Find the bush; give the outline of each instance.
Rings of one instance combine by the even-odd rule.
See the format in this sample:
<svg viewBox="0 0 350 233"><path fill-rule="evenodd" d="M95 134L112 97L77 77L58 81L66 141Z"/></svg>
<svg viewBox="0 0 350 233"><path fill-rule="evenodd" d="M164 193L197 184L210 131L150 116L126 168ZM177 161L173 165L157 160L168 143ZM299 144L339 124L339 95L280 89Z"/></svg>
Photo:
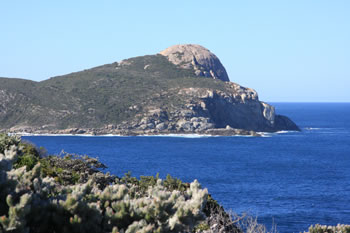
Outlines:
<svg viewBox="0 0 350 233"><path fill-rule="evenodd" d="M309 233L350 233L350 225L344 225L339 224L336 226L329 226L316 224L315 226L311 225L309 229Z"/></svg>
<svg viewBox="0 0 350 233"><path fill-rule="evenodd" d="M101 172L97 169L102 166L97 160L84 156L67 155L63 157L56 157L50 156L43 158L39 157L36 163L27 158L36 153L24 153L18 138L10 138L1 136L0 143L4 148L0 155L0 232L84 232L191 232L205 217L203 211L207 198L207 189L201 189L199 184L196 180L188 185L183 185L176 179L170 177L164 181L156 177L144 177L139 180L133 178L129 175L120 179L116 178L107 184L105 178L101 184ZM167 186L174 188L175 183L181 190L171 189ZM66 173L67 179L62 178L61 173ZM35 164L31 169L28 164ZM75 173L79 176L79 180L75 177ZM26 165L20 168L20 164Z"/></svg>
<svg viewBox="0 0 350 233"><path fill-rule="evenodd" d="M0 153L4 154L5 150L9 150L12 146L18 146L20 143L20 138L16 136L11 136L4 134L0 134Z"/></svg>

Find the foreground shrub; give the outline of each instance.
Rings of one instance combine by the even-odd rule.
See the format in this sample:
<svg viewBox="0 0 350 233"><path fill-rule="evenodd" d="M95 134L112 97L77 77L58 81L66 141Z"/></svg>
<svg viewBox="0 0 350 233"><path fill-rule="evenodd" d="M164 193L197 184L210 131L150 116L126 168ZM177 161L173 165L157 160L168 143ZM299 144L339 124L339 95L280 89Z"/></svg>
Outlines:
<svg viewBox="0 0 350 233"><path fill-rule="evenodd" d="M203 211L207 198L207 189L201 189L199 184L196 180L187 186L170 176L165 180L146 178L132 182L131 176L124 179L115 178L112 182L109 175L107 180L98 169L103 165L96 160L86 157L76 157L68 155L61 157L50 157L42 158L35 156L35 153L30 153L21 146L19 138L1 135L0 141L0 232L41 232L45 233L58 232L190 232L206 217ZM59 175L66 172L66 177ZM78 178L74 178L74 171ZM37 158L33 160L27 158Z"/></svg>
<svg viewBox="0 0 350 233"><path fill-rule="evenodd" d="M350 225L347 225L339 224L336 226L329 226L316 224L315 226L310 226L309 231L309 233L350 233Z"/></svg>

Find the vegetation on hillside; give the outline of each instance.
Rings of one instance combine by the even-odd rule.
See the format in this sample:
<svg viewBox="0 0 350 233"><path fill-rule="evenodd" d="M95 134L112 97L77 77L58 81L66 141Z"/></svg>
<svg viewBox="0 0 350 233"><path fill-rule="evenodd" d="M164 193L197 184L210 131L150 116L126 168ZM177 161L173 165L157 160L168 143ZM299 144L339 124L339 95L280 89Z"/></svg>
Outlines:
<svg viewBox="0 0 350 233"><path fill-rule="evenodd" d="M127 59L120 63L114 63L62 76L56 77L40 82L34 82L29 80L0 78L0 100L3 95L4 100L0 107L0 127L7 128L16 125L42 126L46 125L61 129L72 127L103 127L106 123L113 124L118 124L146 111L144 106L161 106L165 109L170 109L174 106L182 105L185 101L177 94L179 89L186 87L199 87L223 90L227 88L221 80L217 80L195 76L193 71L180 68L171 63L163 55L150 55Z"/></svg>

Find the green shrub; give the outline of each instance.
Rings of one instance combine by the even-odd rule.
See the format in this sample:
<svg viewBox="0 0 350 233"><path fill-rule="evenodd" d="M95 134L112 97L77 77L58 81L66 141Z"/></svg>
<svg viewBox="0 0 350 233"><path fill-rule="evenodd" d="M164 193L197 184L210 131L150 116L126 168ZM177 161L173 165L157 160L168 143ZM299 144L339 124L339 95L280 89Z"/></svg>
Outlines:
<svg viewBox="0 0 350 233"><path fill-rule="evenodd" d="M164 181L156 177L143 177L139 180L128 175L120 179L111 179L111 175L102 173L97 169L103 167L97 160L84 156L78 156L68 155L61 157L48 156L40 159L31 169L27 169L28 165L19 146L18 141L3 137L0 144L4 145L4 151L0 153L0 232L36 232L40 233L61 232L184 232L190 232L194 230L195 226L205 218L203 211L207 198L207 189L201 189L199 184L196 180L189 185L181 186L178 180L170 177ZM181 187L181 191L174 189L174 184ZM18 162L22 155L22 163ZM26 166L19 167L23 162ZM33 155L32 151L26 155ZM8 141L11 145L7 145Z"/></svg>
<svg viewBox="0 0 350 233"><path fill-rule="evenodd" d="M315 226L311 225L309 229L309 233L350 233L350 225L347 225L339 224L336 226L329 226L316 224Z"/></svg>
<svg viewBox="0 0 350 233"><path fill-rule="evenodd" d="M14 163L14 168L19 168L24 166L28 169L26 170L30 170L38 163L39 159L39 158L31 154L24 154L20 156L19 157L15 164Z"/></svg>
<svg viewBox="0 0 350 233"><path fill-rule="evenodd" d="M18 146L20 143L20 138L15 136L10 136L6 134L0 134L0 153L2 153L3 154L5 150L9 150L11 147L12 146Z"/></svg>
<svg viewBox="0 0 350 233"><path fill-rule="evenodd" d="M195 227L194 231L197 232L205 231L210 229L210 227L207 223L203 222L199 224Z"/></svg>

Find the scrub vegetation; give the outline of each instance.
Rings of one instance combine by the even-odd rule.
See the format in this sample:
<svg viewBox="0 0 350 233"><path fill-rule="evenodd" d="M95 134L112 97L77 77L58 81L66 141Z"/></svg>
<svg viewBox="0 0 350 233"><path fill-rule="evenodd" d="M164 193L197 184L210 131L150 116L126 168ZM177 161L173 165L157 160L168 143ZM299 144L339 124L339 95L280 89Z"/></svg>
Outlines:
<svg viewBox="0 0 350 233"><path fill-rule="evenodd" d="M163 180L157 176L143 176L139 179L132 177L130 173L121 178L99 171L106 167L96 159L85 156L81 156L64 153L60 156L49 156L37 149L32 145L24 142L15 136L0 135L0 232L151 232L198 232L206 226L211 227L206 223L207 218L223 210L216 201L212 200L206 189L202 189L196 180L191 183L185 183L169 175ZM222 223L229 227L238 231L233 224Z"/></svg>
<svg viewBox="0 0 350 233"><path fill-rule="evenodd" d="M192 70L182 69L171 63L163 55L148 55L127 59L123 61L105 65L61 76L55 77L39 82L21 79L5 78L0 78L0 98L4 105L0 104L0 111L3 115L0 119L0 126L4 129L19 125L54 127L58 129L77 127L97 128L105 126L106 122L116 125L143 113L147 112L146 106L161 106L165 109L170 109L174 106L181 106L186 102L177 92L182 88L210 88L216 90L226 90L225 82L218 80L196 76Z"/></svg>

